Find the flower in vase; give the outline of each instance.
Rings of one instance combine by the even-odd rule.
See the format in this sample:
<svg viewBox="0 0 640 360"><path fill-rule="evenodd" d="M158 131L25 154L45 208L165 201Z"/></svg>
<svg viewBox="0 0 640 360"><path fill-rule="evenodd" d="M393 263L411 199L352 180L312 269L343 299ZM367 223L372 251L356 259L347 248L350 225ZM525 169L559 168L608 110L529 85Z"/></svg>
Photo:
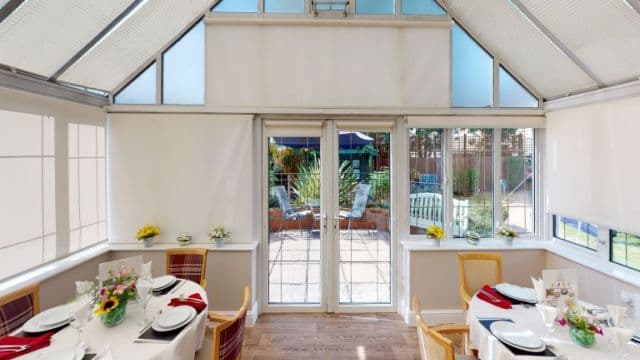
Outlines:
<svg viewBox="0 0 640 360"><path fill-rule="evenodd" d="M106 299L100 303L94 312L97 316L101 317L106 314L110 312L114 309L118 307L119 303L119 299L115 296L111 296Z"/></svg>

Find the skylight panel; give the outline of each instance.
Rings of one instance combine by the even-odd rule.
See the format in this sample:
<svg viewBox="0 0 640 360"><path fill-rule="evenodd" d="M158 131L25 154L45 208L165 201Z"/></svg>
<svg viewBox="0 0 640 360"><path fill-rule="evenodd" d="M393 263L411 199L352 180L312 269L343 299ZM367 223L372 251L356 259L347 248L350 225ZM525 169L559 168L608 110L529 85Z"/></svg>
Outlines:
<svg viewBox="0 0 640 360"><path fill-rule="evenodd" d="M114 99L114 103L119 104L156 104L156 63L154 62L148 67L117 94Z"/></svg>
<svg viewBox="0 0 640 360"><path fill-rule="evenodd" d="M250 13L258 11L258 0L222 0L212 8L212 12L245 12Z"/></svg>
<svg viewBox="0 0 640 360"><path fill-rule="evenodd" d="M442 16L446 15L446 11L434 0L402 0L402 15L423 15Z"/></svg>
<svg viewBox="0 0 640 360"><path fill-rule="evenodd" d="M456 23L452 30L452 105L455 107L493 107L493 58L473 39Z"/></svg>
<svg viewBox="0 0 640 360"><path fill-rule="evenodd" d="M205 82L205 26L203 21L200 21L163 54L163 62L162 66L163 74L163 104L182 104L187 105L204 104Z"/></svg>
<svg viewBox="0 0 640 360"><path fill-rule="evenodd" d="M538 99L534 96L520 83L508 72L504 68L500 67L499 72L499 103L500 107L525 108L536 108L539 106Z"/></svg>

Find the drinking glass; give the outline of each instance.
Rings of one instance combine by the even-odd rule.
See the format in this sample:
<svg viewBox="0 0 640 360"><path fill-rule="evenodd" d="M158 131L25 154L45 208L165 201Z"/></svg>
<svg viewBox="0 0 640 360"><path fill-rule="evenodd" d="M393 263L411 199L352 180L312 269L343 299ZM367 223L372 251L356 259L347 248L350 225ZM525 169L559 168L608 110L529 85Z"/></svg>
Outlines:
<svg viewBox="0 0 640 360"><path fill-rule="evenodd" d="M71 321L69 325L77 331L77 340L76 344L79 345L83 343L83 338L84 328L86 324L90 319L91 309L90 301L86 298L82 298L75 303L71 305L70 316Z"/></svg>
<svg viewBox="0 0 640 360"><path fill-rule="evenodd" d="M550 336L555 330L555 325L557 317L559 312L557 307L547 305L537 304L536 307L541 316L547 331L547 336Z"/></svg>
<svg viewBox="0 0 640 360"><path fill-rule="evenodd" d="M136 284L138 300L142 304L143 308L143 321L138 325L144 326L148 323L147 312L147 305L152 296L153 285L151 281L145 278L139 278Z"/></svg>

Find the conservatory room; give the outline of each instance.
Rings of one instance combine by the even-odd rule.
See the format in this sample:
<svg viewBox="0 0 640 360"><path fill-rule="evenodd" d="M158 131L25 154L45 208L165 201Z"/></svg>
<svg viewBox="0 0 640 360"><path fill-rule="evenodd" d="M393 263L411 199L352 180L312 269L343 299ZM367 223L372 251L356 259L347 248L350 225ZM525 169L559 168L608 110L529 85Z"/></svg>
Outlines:
<svg viewBox="0 0 640 360"><path fill-rule="evenodd" d="M640 0L110 0L0 0L0 359L185 359L244 359L601 360L640 359L640 204L638 155L640 151Z"/></svg>

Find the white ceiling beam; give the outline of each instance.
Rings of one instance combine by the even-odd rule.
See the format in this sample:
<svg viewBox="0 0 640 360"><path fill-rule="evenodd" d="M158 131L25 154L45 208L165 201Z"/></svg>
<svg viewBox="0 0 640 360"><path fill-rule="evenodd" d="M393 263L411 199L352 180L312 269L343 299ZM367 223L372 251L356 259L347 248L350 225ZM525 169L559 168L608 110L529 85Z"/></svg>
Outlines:
<svg viewBox="0 0 640 360"><path fill-rule="evenodd" d="M639 14L640 14L640 0L623 0L627 5L633 9Z"/></svg>
<svg viewBox="0 0 640 360"><path fill-rule="evenodd" d="M562 52L576 65L585 73L600 87L605 87L606 83L598 76L561 41L534 15L518 0L509 0L513 6L514 6L541 32Z"/></svg>
<svg viewBox="0 0 640 360"><path fill-rule="evenodd" d="M12 12L25 2L25 0L9 0L9 2L5 4L1 9L0 7L0 23L4 21L6 18L10 16Z"/></svg>

